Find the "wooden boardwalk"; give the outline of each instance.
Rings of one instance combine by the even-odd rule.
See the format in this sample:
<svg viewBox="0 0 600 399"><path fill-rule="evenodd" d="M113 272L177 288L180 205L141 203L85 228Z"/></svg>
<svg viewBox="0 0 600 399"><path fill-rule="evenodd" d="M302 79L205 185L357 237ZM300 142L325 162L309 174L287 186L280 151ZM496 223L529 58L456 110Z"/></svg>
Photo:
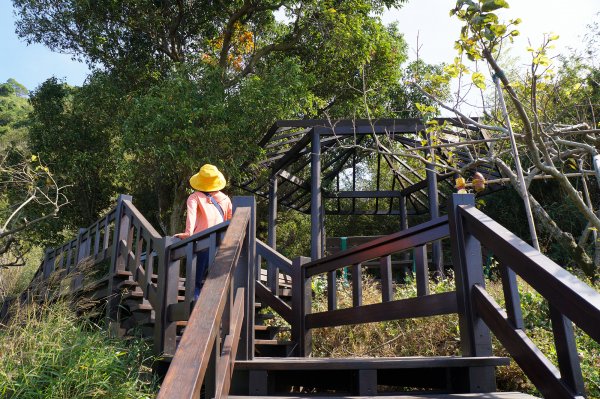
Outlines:
<svg viewBox="0 0 600 399"><path fill-rule="evenodd" d="M77 237L57 248L49 249L29 288L19 297L3 303L0 318L10 317L10 304L79 293L105 302L107 322L113 334L124 336L136 328L152 339L156 354L166 360L157 370L166 371L158 398L241 397L297 398L302 397L350 398L384 396L388 398L529 398L521 393L496 393L495 368L508 364L509 359L492 355L491 334L495 336L545 398L573 398L586 396L571 321L596 341L600 343L600 294L476 209L472 195L453 195L449 214L320 259L298 258L291 261L257 239L254 198L235 197L233 219L182 241L160 236L134 206L131 197L121 195L115 208L88 229L81 229ZM461 357L354 358L312 358L312 331L316 328L455 314L459 317ZM517 275L548 300L558 361L554 366L526 335L517 286ZM442 294L429 292L428 244L443 239L450 239L456 289ZM415 259L416 296L395 300L391 272L392 256L411 250ZM482 262L482 247L494 253L500 265L505 304L502 308L485 289ZM365 263L379 266L381 302L363 305L361 275ZM211 265L199 299L194 303L193 288L186 277L195 275L197 255L207 250ZM346 267L352 271L352 308L338 309L336 274ZM321 275L327 280L327 310L313 314L311 281ZM257 310L267 306L289 324L289 328L265 325L270 316ZM292 338L283 343L277 335L289 331ZM57 277L63 284L59 289L47 283Z"/></svg>

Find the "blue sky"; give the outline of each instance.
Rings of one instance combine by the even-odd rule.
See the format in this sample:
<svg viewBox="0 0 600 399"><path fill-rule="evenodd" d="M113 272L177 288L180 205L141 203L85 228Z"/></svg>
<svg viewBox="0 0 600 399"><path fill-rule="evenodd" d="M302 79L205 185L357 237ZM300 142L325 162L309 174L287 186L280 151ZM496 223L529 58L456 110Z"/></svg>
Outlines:
<svg viewBox="0 0 600 399"><path fill-rule="evenodd" d="M55 53L38 44L27 45L18 39L15 33L13 9L11 0L0 0L0 79L1 83L12 77L32 90L45 80L53 76L64 80L71 85L82 85L89 71L86 65L72 60L70 55ZM554 32L562 37L557 44L557 53L563 52L566 47L576 47L581 45L581 37L585 32L585 26L599 18L600 4L599 0L570 0L567 6L564 0L509 0L511 8L503 13L505 18L521 17L524 23L519 27L523 34L514 51L524 50L529 38L534 46L540 43L542 32ZM448 17L448 10L455 4L455 0L412 0L401 9L386 12L382 17L385 24L396 20L410 47L410 56L414 58L418 35L420 48L419 55L423 60L430 63L451 62L456 54L452 46L459 33L460 25L456 20Z"/></svg>
<svg viewBox="0 0 600 399"><path fill-rule="evenodd" d="M82 85L89 71L86 65L72 60L70 55L54 53L42 45L36 44L28 45L24 42L19 40L15 32L14 19L12 1L8 0L0 0L0 82L4 82L10 78L14 78L30 90L34 89L45 80L53 76L64 80L71 85Z"/></svg>

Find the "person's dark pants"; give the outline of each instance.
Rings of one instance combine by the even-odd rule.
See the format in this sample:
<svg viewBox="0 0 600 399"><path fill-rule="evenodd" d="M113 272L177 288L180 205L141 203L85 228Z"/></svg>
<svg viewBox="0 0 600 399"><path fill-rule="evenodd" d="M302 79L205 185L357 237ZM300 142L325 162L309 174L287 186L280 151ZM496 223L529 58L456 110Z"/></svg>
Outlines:
<svg viewBox="0 0 600 399"><path fill-rule="evenodd" d="M203 281L206 275L208 267L209 257L209 250L205 250L197 253L197 261L196 270L195 283L194 300L197 301L201 289L203 284Z"/></svg>

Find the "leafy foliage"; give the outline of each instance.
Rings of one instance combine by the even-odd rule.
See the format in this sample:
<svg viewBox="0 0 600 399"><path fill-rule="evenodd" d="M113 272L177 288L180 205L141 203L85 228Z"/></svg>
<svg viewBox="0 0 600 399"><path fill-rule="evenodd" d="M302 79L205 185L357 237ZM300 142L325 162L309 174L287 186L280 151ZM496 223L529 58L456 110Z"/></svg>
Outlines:
<svg viewBox="0 0 600 399"><path fill-rule="evenodd" d="M79 88L71 87L53 78L46 81L32 93L31 101L33 108L29 139L31 150L43 157L55 174L63 180L71 184L65 192L68 198L73 199L71 206L64 211L62 224L54 224L46 226L50 232L58 233L65 227L73 229L89 225L95 221L98 215L112 203L119 177L117 167L119 155L115 150L115 145L118 141L114 134L114 120L117 104L102 75L96 75L90 84ZM45 238L51 238L50 233Z"/></svg>
<svg viewBox="0 0 600 399"><path fill-rule="evenodd" d="M27 100L28 91L24 86L12 79L8 79L6 83L0 84L0 150L4 150L9 146L23 149L26 145L27 119L28 114L31 108Z"/></svg>

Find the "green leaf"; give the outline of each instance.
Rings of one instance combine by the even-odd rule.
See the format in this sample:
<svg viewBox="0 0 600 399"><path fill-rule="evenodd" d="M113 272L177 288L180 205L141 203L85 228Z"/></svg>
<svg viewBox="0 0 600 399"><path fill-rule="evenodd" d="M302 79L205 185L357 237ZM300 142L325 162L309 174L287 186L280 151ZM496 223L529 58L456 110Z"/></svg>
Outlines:
<svg viewBox="0 0 600 399"><path fill-rule="evenodd" d="M475 85L482 90L486 88L485 80L485 76L482 73L478 72L474 72L472 76L472 80Z"/></svg>
<svg viewBox="0 0 600 399"><path fill-rule="evenodd" d="M504 0L486 0L482 5L481 10L484 12L493 11L502 8L509 8L509 4Z"/></svg>

